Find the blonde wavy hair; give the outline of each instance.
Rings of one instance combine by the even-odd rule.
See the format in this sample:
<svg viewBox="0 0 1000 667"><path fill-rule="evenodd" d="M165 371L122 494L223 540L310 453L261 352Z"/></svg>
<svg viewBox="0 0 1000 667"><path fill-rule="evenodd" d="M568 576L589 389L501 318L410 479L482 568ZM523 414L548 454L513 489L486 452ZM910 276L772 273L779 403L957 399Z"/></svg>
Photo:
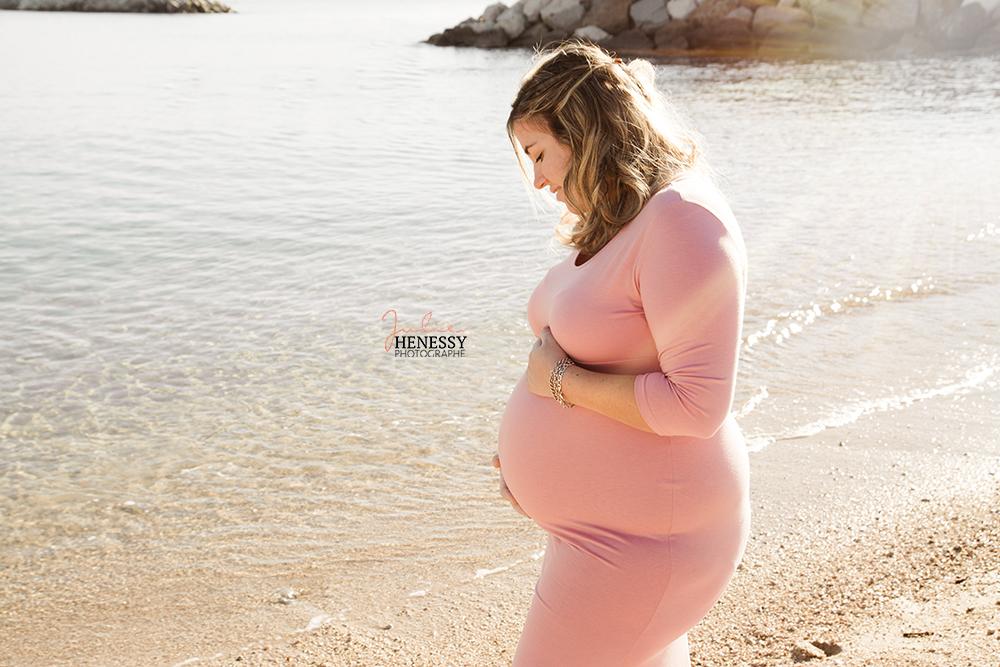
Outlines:
<svg viewBox="0 0 1000 667"><path fill-rule="evenodd" d="M571 150L571 160L563 184L564 197L580 214L567 212L561 219L561 225L573 227L567 236L557 226L556 233L562 243L579 249L582 255L592 256L637 215L650 198L684 172L697 170L714 179L715 175L705 156L701 135L691 129L655 85L655 73L649 61L637 58L627 64L596 45L578 40L560 42L537 53L535 63L522 79L505 127L522 173L530 184L513 129L516 121L543 128Z"/></svg>

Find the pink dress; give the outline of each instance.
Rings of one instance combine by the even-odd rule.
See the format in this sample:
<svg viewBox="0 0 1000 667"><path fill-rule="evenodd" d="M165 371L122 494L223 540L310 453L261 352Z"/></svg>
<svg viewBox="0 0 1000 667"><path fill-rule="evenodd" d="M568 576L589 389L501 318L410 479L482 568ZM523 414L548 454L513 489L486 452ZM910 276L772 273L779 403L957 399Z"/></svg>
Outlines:
<svg viewBox="0 0 1000 667"><path fill-rule="evenodd" d="M537 337L547 324L557 342L581 367L600 372L635 375L634 393L640 413L653 432L643 431L580 406L564 408L553 399L530 393L523 374L510 396L500 424L498 451L506 484L525 512L549 534L545 555L512 667L676 667L689 665L687 633L721 597L744 553L750 532L749 461L743 434L730 411L735 388L747 279L746 250L735 217L718 188L704 175L689 171L655 194L635 218L590 259L576 267L577 251L549 269L528 300L528 320Z"/></svg>

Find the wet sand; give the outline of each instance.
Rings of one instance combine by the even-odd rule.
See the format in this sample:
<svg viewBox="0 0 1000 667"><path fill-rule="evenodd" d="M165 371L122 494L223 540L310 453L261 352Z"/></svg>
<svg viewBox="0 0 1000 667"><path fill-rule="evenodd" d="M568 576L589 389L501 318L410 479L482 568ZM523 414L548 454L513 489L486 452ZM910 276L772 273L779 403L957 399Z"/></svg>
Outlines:
<svg viewBox="0 0 1000 667"><path fill-rule="evenodd" d="M1000 420L996 382L979 394L928 399L899 410L870 414L849 425L806 438L775 443L752 456L753 534L742 564L722 599L689 634L693 666L790 665L809 660L841 665L1000 665ZM201 665L462 666L510 665L541 563L537 554L468 584L409 600L366 624L334 622L278 642L249 642L242 649L192 663ZM982 415L974 422L963 415Z"/></svg>

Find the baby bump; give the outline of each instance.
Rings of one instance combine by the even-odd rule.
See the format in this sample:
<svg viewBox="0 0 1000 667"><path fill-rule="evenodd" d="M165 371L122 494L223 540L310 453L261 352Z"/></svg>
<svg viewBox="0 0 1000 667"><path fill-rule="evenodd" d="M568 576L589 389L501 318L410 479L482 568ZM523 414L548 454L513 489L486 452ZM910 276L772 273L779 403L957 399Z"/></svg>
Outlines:
<svg viewBox="0 0 1000 667"><path fill-rule="evenodd" d="M534 394L528 389L526 377L522 375L512 392L500 422L498 450L504 478L512 494L526 513L542 525L592 524L639 534L666 533L669 529L671 509L671 489L678 481L673 478L668 449L669 439L644 432L581 407L565 408L551 398Z"/></svg>
<svg viewBox="0 0 1000 667"><path fill-rule="evenodd" d="M634 428L583 407L564 408L551 398L530 392L523 374L512 392L500 422L498 448L504 479L519 505L535 520L543 525L591 524L639 535L661 535L715 528L744 512L749 501L749 465L743 437L733 417L711 438L665 437Z"/></svg>

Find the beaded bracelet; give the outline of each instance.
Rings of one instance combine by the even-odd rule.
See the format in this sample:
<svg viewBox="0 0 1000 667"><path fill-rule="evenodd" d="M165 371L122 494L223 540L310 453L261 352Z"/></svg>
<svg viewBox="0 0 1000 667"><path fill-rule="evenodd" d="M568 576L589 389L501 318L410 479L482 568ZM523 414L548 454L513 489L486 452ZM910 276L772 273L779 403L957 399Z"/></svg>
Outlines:
<svg viewBox="0 0 1000 667"><path fill-rule="evenodd" d="M572 407L576 404L568 403L563 396L561 384L562 378L567 368L571 365L576 365L574 361L568 357L558 361L555 365L550 375L549 383L551 392L556 401L564 407Z"/></svg>

